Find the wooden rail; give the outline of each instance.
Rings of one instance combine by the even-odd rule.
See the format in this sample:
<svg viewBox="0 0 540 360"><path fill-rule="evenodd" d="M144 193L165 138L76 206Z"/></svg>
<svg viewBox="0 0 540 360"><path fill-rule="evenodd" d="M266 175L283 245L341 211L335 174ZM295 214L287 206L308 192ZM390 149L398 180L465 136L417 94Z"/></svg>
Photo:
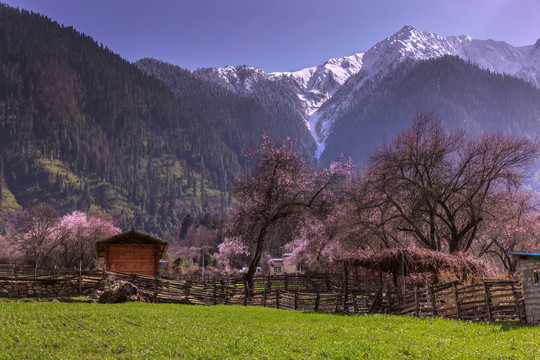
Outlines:
<svg viewBox="0 0 540 360"><path fill-rule="evenodd" d="M520 283L516 281L506 280L486 280L481 283L463 286L455 282L421 289L401 295L395 295L389 294L383 298L382 303L379 308L381 312L405 315L412 315L422 317L438 316L463 320L487 321L526 322L524 303Z"/></svg>
<svg viewBox="0 0 540 360"><path fill-rule="evenodd" d="M381 313L427 317L436 316L466 320L489 321L522 322L526 320L520 282L505 280L487 280L477 284L462 286L456 282L421 288L416 288L403 294L388 293L384 294L379 290L364 288L360 286L335 288L319 284L306 284L301 281L294 282L282 276L277 282L272 278L257 277L254 290L248 289L242 279L238 278L227 280L214 280L206 282L190 280L166 280L132 274L107 273L114 280L121 280L133 282L143 295L155 302L184 303L206 305L231 305L260 306L292 310L307 310L319 312L329 312L354 314Z"/></svg>

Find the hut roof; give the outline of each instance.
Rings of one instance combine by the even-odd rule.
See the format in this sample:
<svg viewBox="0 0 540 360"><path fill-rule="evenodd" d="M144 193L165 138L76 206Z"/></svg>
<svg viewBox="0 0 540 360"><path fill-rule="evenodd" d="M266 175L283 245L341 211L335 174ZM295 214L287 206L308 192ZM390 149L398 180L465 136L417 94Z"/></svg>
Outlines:
<svg viewBox="0 0 540 360"><path fill-rule="evenodd" d="M506 254L521 256L531 256L536 257L540 256L540 254L538 253L533 253L517 252L509 252Z"/></svg>
<svg viewBox="0 0 540 360"><path fill-rule="evenodd" d="M404 275L445 270L464 273L483 274L487 271L483 262L479 259L463 253L455 253L449 254L426 249L416 248L394 248L381 251L382 252L357 251L344 254L336 259L336 261L373 270L395 273L399 273L404 272Z"/></svg>
<svg viewBox="0 0 540 360"><path fill-rule="evenodd" d="M127 232L119 234L100 240L96 242L96 252L98 257L103 257L105 250L105 244L128 245L158 245L160 252L160 258L163 258L166 252L169 245L168 243L162 240L158 239L146 234L132 230Z"/></svg>

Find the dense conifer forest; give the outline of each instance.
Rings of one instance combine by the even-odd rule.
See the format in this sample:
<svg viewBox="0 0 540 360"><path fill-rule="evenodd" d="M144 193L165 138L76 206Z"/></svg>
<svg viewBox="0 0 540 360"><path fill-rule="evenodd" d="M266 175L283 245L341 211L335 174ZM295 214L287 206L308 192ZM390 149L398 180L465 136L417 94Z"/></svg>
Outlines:
<svg viewBox="0 0 540 360"><path fill-rule="evenodd" d="M162 81L185 103L207 116L223 141L239 155L246 146L252 149L260 144L262 134L266 133L274 138L283 139L291 137L296 140L296 151L308 161L312 161L315 148L315 143L304 122L299 99L295 93L281 82L270 80L262 76L254 76L255 71L251 68L245 67L240 68L246 72L245 78L256 78L251 85L252 94L240 94L232 91L224 81L220 82L213 72L216 69L200 69L192 73L189 70L153 59L147 58L134 62L140 69Z"/></svg>
<svg viewBox="0 0 540 360"><path fill-rule="evenodd" d="M0 208L4 213L46 202L64 213L75 210L112 214L124 229L135 227L147 232L161 234L176 227L189 214L195 217L222 212L231 202L229 191L241 168L238 147L233 148L216 133L213 119L178 99L165 84L143 73L136 67L71 27L63 27L44 16L0 5L0 183Z"/></svg>

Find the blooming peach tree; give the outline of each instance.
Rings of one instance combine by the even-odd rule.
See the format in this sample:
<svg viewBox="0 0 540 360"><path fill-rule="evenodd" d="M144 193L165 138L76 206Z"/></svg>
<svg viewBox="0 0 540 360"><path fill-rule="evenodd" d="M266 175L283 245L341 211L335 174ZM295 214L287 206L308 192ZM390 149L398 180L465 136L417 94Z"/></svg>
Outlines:
<svg viewBox="0 0 540 360"><path fill-rule="evenodd" d="M280 232L280 228L300 224L306 215L324 206L327 196L340 181L346 178L350 171L351 163L333 163L329 168L316 171L309 168L304 161L294 150L294 144L290 141L283 144L274 143L267 135L263 135L261 146L246 154L255 161L250 175L243 178L236 190L239 200L235 215L227 231L229 236L240 236L243 242L250 247L252 257L246 276L249 287L253 289L253 279L265 248L266 243L270 236Z"/></svg>

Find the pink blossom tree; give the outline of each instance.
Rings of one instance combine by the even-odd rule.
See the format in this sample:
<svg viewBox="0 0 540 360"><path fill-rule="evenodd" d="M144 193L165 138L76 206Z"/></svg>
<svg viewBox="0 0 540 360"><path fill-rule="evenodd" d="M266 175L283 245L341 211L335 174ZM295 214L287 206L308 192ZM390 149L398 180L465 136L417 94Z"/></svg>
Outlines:
<svg viewBox="0 0 540 360"><path fill-rule="evenodd" d="M240 266L245 265L249 261L249 257L250 253L247 245L243 243L241 237L232 237L230 238L225 238L223 243L219 244L218 247L219 252L216 256L217 261L229 271Z"/></svg>
<svg viewBox="0 0 540 360"><path fill-rule="evenodd" d="M327 224L319 222L304 223L299 232L299 236L295 238L292 242L286 244L285 249L291 254L291 259L294 263L301 264L304 268L314 272L323 271L328 268L329 263L338 255L344 251L343 243L341 238L337 236L333 236L328 230Z"/></svg>
<svg viewBox="0 0 540 360"><path fill-rule="evenodd" d="M253 280L267 241L271 233L279 232L279 228L288 223L298 223L305 214L324 204L325 195L331 191L333 187L346 177L350 170L351 163L333 163L330 168L319 171L314 171L308 168L303 159L294 152L294 143L278 144L271 141L268 136L264 135L262 143L256 150L247 154L256 161L251 174L242 180L236 191L239 199L239 204L234 217L228 229L228 236L241 236L243 241L251 246L252 257L246 276L249 288L253 288Z"/></svg>
<svg viewBox="0 0 540 360"><path fill-rule="evenodd" d="M81 265L86 268L94 266L95 254L95 243L99 240L121 232L121 230L109 219L97 216L90 216L83 212L76 211L61 218L56 228L56 233L62 236L56 252L57 265L68 268Z"/></svg>
<svg viewBox="0 0 540 360"><path fill-rule="evenodd" d="M479 241L474 250L481 256L486 256L496 260L504 269L508 274L515 275L518 263L518 257L508 253L513 252L540 252L540 213L535 205L535 200L530 193L522 192L518 192L513 194L503 202L499 202L491 205L489 212L491 216L485 222L479 232Z"/></svg>
<svg viewBox="0 0 540 360"><path fill-rule="evenodd" d="M43 265L49 266L70 267L79 266L90 267L94 265L96 241L122 231L109 219L97 216L89 216L83 212L76 211L61 218L52 207L45 205L40 205L26 210L20 214L17 225L11 237L14 244L14 254L22 261L34 265L36 270Z"/></svg>

